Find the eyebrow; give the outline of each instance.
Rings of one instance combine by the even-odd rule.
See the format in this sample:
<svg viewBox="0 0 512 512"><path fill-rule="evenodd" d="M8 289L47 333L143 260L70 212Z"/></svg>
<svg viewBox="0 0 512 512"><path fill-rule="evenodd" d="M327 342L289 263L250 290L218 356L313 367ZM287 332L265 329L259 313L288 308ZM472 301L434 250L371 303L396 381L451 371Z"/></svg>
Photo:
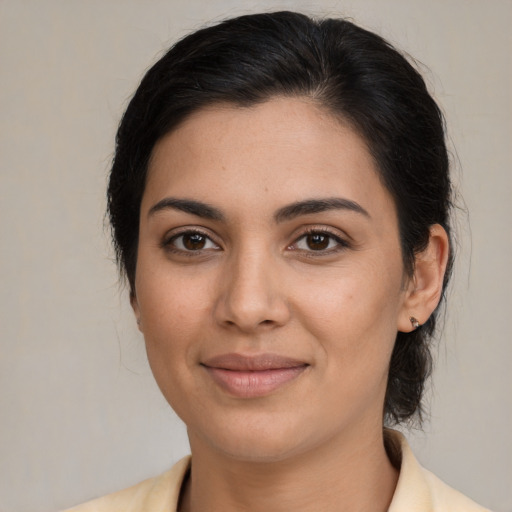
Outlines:
<svg viewBox="0 0 512 512"><path fill-rule="evenodd" d="M275 213L274 218L277 223L293 220L295 218L304 215L319 213L331 210L346 210L354 212L370 218L369 213L358 203L348 199L342 198L324 198L322 199L310 199L296 202L281 208ZM177 210L210 220L219 221L225 221L225 216L219 209L206 203L194 200L168 197L161 200L151 207L148 213L148 217L161 211L169 209Z"/></svg>
<svg viewBox="0 0 512 512"><path fill-rule="evenodd" d="M169 209L177 210L210 220L221 221L225 220L223 213L218 209L205 203L193 200L168 197L161 200L151 207L148 213L148 216L154 215L158 212Z"/></svg>
<svg viewBox="0 0 512 512"><path fill-rule="evenodd" d="M322 199L310 199L290 204L278 210L274 216L276 222L278 223L291 220L299 216L324 212L331 210L348 210L362 215L366 217L370 218L370 214L360 205L358 203L348 199L342 198L326 198Z"/></svg>

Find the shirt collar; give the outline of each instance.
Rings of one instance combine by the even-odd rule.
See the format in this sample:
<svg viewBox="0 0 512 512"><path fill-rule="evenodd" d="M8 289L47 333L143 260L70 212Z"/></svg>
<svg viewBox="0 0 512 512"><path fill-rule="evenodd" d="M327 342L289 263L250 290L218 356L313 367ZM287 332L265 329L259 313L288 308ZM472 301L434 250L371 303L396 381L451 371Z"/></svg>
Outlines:
<svg viewBox="0 0 512 512"><path fill-rule="evenodd" d="M405 437L400 432L385 428L384 433L385 444L390 458L399 471L399 477L392 501L387 512L431 512L433 508L431 493L423 469L415 457ZM150 493L146 509L155 512L171 510L177 510L181 488L190 468L191 457L187 456L181 460L169 471L160 477L155 483L154 490L158 492ZM151 496L159 500L151 504ZM175 485L169 485L169 481L175 482ZM165 504L165 508L161 509L162 504Z"/></svg>
<svg viewBox="0 0 512 512"><path fill-rule="evenodd" d="M406 439L400 432L389 429L385 429L385 440L387 449L391 459L393 459L399 470L399 479L388 512L431 512L433 508L431 493L423 469L414 456L410 447Z"/></svg>

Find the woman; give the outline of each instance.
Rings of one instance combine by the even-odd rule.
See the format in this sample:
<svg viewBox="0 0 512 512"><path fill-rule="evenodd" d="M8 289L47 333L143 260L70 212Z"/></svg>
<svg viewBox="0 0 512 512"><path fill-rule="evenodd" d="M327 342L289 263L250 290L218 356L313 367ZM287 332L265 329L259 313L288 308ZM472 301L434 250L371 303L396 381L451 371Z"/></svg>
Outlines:
<svg viewBox="0 0 512 512"><path fill-rule="evenodd" d="M315 21L301 14L282 12L236 18L194 33L179 42L145 75L120 124L108 193L110 216L118 261L130 284L132 306L145 339L150 366L165 397L187 426L192 456L176 464L167 474L73 510L174 511L286 510L357 511L475 511L483 509L418 466L403 436L385 427L421 416L421 395L430 370L429 340L435 328L436 314L450 274L451 260L449 219L451 191L442 115L415 69L383 39L344 20Z"/></svg>

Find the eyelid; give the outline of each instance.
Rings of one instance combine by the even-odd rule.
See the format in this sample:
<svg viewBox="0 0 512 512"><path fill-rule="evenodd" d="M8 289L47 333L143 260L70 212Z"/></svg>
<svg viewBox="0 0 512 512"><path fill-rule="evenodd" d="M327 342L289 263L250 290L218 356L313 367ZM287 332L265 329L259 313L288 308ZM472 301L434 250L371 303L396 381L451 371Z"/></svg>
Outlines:
<svg viewBox="0 0 512 512"><path fill-rule="evenodd" d="M170 250L183 254L200 253L204 251L210 251L213 249L201 249L194 251L186 251L172 246L172 241L182 236L189 234L198 234L207 238L219 248L213 250L222 250L222 246L217 239L217 237L208 230L204 228L196 226L181 226L181 227L172 229L164 235L160 244L163 249Z"/></svg>
<svg viewBox="0 0 512 512"><path fill-rule="evenodd" d="M317 256L319 257L339 252L351 247L352 245L347 239L351 238L347 235L341 234L339 230L323 225L321 226L308 226L299 233L294 236L294 241L288 247L289 249L300 252L304 254L307 254L313 257ZM299 242L298 241L307 236L314 234L322 234L328 236L336 242L337 246L333 248L322 250L314 250L296 249L292 247Z"/></svg>
<svg viewBox="0 0 512 512"><path fill-rule="evenodd" d="M301 253L313 257L320 257L340 252L348 248L352 247L351 237L338 229L323 225L310 225L302 227L295 232L293 236L293 242L287 246L287 249ZM186 255L198 255L205 252L224 250L217 236L208 229L201 226L181 226L172 229L165 233L160 244L163 249ZM210 248L194 250L184 250L173 246L172 241L179 237L189 234L198 234L204 236L217 246L215 249ZM306 249L300 249L293 247L298 241L307 236L314 234L322 234L328 236L337 243L336 247L322 250Z"/></svg>

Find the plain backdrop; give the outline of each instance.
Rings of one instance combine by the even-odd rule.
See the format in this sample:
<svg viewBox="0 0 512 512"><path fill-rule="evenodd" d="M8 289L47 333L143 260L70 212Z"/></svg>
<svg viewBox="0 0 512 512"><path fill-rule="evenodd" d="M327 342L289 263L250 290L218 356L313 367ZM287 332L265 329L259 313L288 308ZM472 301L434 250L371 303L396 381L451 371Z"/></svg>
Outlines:
<svg viewBox="0 0 512 512"><path fill-rule="evenodd" d="M202 25L234 15L265 10L292 9L310 13L349 17L386 37L415 58L446 115L461 206L457 220L459 259L451 292L444 333L436 349L437 367L428 399L431 415L423 430L408 433L420 461L447 482L497 512L512 511L512 339L510 334L512 311L512 2L508 0L360 0L333 1L153 0L0 0L0 443L0 512L54 511L124 487L163 471L189 450L184 429L157 390L147 364L142 340L129 309L126 293L119 285L104 224L105 186L117 121L144 72L172 42Z"/></svg>

